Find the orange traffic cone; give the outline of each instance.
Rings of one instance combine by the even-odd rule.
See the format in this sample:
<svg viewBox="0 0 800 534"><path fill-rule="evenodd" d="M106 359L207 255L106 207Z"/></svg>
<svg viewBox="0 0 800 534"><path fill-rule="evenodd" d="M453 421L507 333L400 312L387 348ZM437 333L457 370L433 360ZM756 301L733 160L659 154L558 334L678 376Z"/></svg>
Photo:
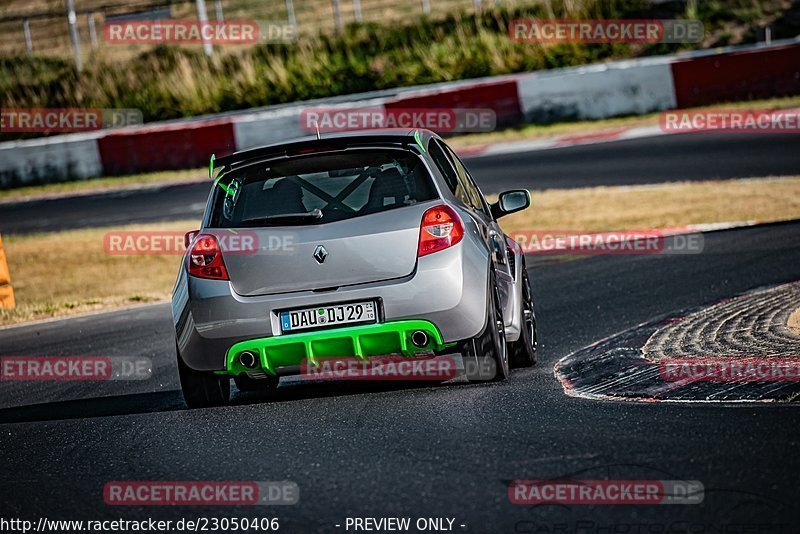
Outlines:
<svg viewBox="0 0 800 534"><path fill-rule="evenodd" d="M9 269L7 264L6 257L2 244L2 238L0 235L0 308L5 308L10 309L15 307L15 300L12 286L10 284L11 282Z"/></svg>

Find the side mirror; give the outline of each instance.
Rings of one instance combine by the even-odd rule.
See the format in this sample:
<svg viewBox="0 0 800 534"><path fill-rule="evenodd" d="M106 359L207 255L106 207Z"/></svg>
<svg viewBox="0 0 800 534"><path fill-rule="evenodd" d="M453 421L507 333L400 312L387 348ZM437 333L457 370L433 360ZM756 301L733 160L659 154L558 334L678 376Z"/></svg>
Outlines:
<svg viewBox="0 0 800 534"><path fill-rule="evenodd" d="M525 190L510 190L500 194L498 201L490 206L492 214L496 219L506 215L520 211L529 207L531 203L531 197L529 191Z"/></svg>
<svg viewBox="0 0 800 534"><path fill-rule="evenodd" d="M195 230L193 231L187 232L184 237L184 243L186 248L188 249L191 244L200 232L200 230Z"/></svg>

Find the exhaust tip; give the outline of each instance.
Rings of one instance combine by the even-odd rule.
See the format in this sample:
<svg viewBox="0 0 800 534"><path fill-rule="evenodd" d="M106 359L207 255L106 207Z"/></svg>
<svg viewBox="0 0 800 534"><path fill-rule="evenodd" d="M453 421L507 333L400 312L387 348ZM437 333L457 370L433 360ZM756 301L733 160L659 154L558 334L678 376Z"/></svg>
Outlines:
<svg viewBox="0 0 800 534"><path fill-rule="evenodd" d="M238 359L239 363L243 366L251 369L255 368L257 363L257 359L254 353L250 351L244 351L239 354Z"/></svg>
<svg viewBox="0 0 800 534"><path fill-rule="evenodd" d="M429 341L429 337L427 333L421 330L417 330L412 333L411 338L412 344L418 348L422 348L428 345Z"/></svg>

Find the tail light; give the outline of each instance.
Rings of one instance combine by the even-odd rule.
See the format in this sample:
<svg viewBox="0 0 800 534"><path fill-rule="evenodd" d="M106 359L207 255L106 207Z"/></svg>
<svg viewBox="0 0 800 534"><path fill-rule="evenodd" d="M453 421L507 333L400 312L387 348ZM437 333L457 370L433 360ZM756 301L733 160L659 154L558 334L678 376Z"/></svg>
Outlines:
<svg viewBox="0 0 800 534"><path fill-rule="evenodd" d="M462 220L450 206L440 205L429 209L424 213L421 224L418 251L418 258L450 247L460 242L464 234L464 226Z"/></svg>
<svg viewBox="0 0 800 534"><path fill-rule="evenodd" d="M221 280L229 280L228 274L223 259L221 250L217 239L214 235L200 234L194 241L188 257L188 270L190 275L201 278Z"/></svg>

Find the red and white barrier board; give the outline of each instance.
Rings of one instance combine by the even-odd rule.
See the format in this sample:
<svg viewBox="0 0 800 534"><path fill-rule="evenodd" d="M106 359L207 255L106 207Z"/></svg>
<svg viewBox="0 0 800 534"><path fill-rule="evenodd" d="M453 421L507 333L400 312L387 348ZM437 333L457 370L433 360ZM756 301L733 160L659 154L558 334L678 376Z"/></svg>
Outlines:
<svg viewBox="0 0 800 534"><path fill-rule="evenodd" d="M0 189L29 184L121 175L162 170L203 167L212 152L218 155L309 135L301 123L304 109L312 105L377 108L389 112L406 109L480 109L493 111L499 127L530 122L594 119L691 107L719 102L800 94L800 39L768 46L759 45L624 61L516 75L399 89L390 93L352 96L257 110L249 113L226 114L126 128L0 144Z"/></svg>

